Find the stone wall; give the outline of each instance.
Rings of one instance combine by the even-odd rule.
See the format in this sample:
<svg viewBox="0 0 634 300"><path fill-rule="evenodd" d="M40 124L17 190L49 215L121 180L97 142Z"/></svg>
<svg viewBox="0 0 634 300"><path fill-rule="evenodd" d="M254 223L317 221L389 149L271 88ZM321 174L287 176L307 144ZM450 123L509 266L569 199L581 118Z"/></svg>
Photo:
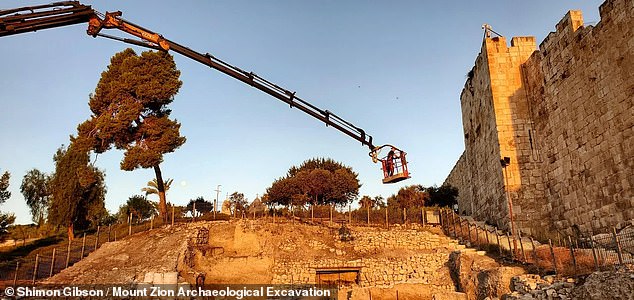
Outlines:
<svg viewBox="0 0 634 300"><path fill-rule="evenodd" d="M445 182L459 188L459 210L506 229L511 227L511 208L515 227L529 234L539 234L555 229L572 233L583 231L604 231L612 226L623 227L634 218L634 199L632 193L634 182L634 142L632 132L634 125L634 0L608 0L600 7L601 21L595 26L584 27L581 12L571 10L557 25L556 30L543 41L537 52L534 37L513 37L509 48L504 37L486 38L461 95L465 151ZM499 161L505 157L510 158L510 164L504 168Z"/></svg>
<svg viewBox="0 0 634 300"><path fill-rule="evenodd" d="M634 134L634 0L614 0L605 2L600 9L601 21L594 27L584 27L581 12L570 11L557 25L557 31L547 37L525 65L527 73L528 98L536 131L535 142L540 151L540 167L545 188L546 210L557 229L576 228L583 232L604 231L613 226L622 227L634 219Z"/></svg>
<svg viewBox="0 0 634 300"><path fill-rule="evenodd" d="M458 210L461 214L465 214L472 215L474 210L472 209L473 201L470 201L471 198L472 200L471 189L467 188L470 178L470 170L467 166L465 156L467 152L463 152L459 159L444 182L443 185L450 185L456 187L460 187L459 193L457 198L458 204Z"/></svg>
<svg viewBox="0 0 634 300"><path fill-rule="evenodd" d="M457 249L465 249L457 241L427 231L410 229L394 228L390 230L375 228L352 228L354 240L350 242L338 242L332 247L316 241L310 241L310 246L317 250L331 250L331 255L306 258L291 257L277 258L272 268L272 284L317 284L317 272L321 269L353 269L359 272L359 287L391 287L397 284L424 284L434 291L445 292L456 290L453 284L449 279L449 272L446 266L450 253ZM295 248L290 245L284 245L288 248Z"/></svg>

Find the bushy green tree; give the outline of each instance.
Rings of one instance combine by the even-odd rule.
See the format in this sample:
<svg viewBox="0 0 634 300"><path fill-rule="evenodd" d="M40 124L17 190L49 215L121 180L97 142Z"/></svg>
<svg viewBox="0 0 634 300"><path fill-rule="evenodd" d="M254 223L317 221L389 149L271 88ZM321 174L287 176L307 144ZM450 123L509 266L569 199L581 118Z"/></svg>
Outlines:
<svg viewBox="0 0 634 300"><path fill-rule="evenodd" d="M397 194L392 196L388 198L388 205L393 206L399 207L403 212L403 220L406 220L406 214L407 209L411 208L420 207L424 206L426 202L429 198L429 196L426 192L421 190L420 186L412 185L410 186L402 187Z"/></svg>
<svg viewBox="0 0 634 300"><path fill-rule="evenodd" d="M10 174L7 170L1 177L0 175L0 204L2 204L7 200L9 199L11 195L11 191L8 191L9 186Z"/></svg>
<svg viewBox="0 0 634 300"><path fill-rule="evenodd" d="M89 106L93 115L90 119L79 125L78 129L80 141L89 149L101 154L113 147L124 151L124 157L121 163L121 169L129 171L139 168L154 168L159 198L159 210L162 217L167 218L166 190L160 167L164 154L173 152L185 142L185 138L180 135L180 123L169 118L171 111L167 106L172 102L182 84L179 79L180 73L171 55L165 52L148 51L138 55L131 49L127 49L114 55L107 70L103 72L94 93L90 96Z"/></svg>
<svg viewBox="0 0 634 300"><path fill-rule="evenodd" d="M244 212L247 207L248 202L243 193L235 192L230 195L228 200L229 200L231 212L236 216L238 212Z"/></svg>
<svg viewBox="0 0 634 300"><path fill-rule="evenodd" d="M203 214L206 213L211 212L213 209L213 203L206 201L202 196L195 199L190 200L187 206L186 205L187 211L190 211L194 216L194 203L195 205L195 211Z"/></svg>
<svg viewBox="0 0 634 300"><path fill-rule="evenodd" d="M89 153L71 141L70 147L61 146L57 151L54 157L55 165L55 171L50 182L52 200L48 212L48 220L52 225L66 226L69 240L73 240L75 227L84 228L100 219L107 213L104 204L106 189L104 183L104 173L89 164Z"/></svg>
<svg viewBox="0 0 634 300"><path fill-rule="evenodd" d="M290 204L302 206L308 203L315 205L323 204L345 206L357 197L360 184L356 174L348 167L331 159L315 158L303 162L300 166L294 166L289 169L286 177L280 178L273 182L271 186L267 190L268 199L269 203L281 205L290 205Z"/></svg>
<svg viewBox="0 0 634 300"><path fill-rule="evenodd" d="M137 218L137 220L142 221L152 217L152 216L156 215L156 209L154 203L146 198L145 196L139 195L135 195L128 198L127 202L119 209L119 213L127 217L131 215ZM120 219L124 217L121 215Z"/></svg>
<svg viewBox="0 0 634 300"><path fill-rule="evenodd" d="M435 206L448 207L453 208L453 206L457 204L457 198L459 194L458 189L450 185L443 185L439 187L433 186L422 189L429 194L429 201L426 202L426 206Z"/></svg>
<svg viewBox="0 0 634 300"><path fill-rule="evenodd" d="M13 214L0 212L0 243L5 241L7 237L9 234L9 228L15 221L15 217Z"/></svg>
<svg viewBox="0 0 634 300"><path fill-rule="evenodd" d="M36 169L32 169L24 176L21 184L20 189L32 214L32 219L39 227L43 224L47 216L48 209L51 192L49 187L50 183L50 176Z"/></svg>

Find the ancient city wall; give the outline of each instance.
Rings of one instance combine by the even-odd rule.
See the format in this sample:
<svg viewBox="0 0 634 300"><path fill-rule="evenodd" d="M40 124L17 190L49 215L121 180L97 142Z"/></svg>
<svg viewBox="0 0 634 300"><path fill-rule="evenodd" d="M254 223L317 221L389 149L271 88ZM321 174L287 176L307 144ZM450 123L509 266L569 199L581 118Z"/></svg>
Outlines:
<svg viewBox="0 0 634 300"><path fill-rule="evenodd" d="M571 11L556 25L557 29L542 42L538 51L533 37L513 37L509 48L504 37L486 38L461 95L465 151L445 182L460 188L459 210L491 223L501 222L501 227L511 229L509 209L513 209L514 225L524 232L538 234L542 231L556 229L573 233L583 231L604 231L613 226L621 227L634 218L634 199L632 193L634 174L632 129L634 125L634 0L608 0L600 7L601 21L595 26L584 27L581 12ZM510 164L503 168L499 161L505 157L510 158Z"/></svg>
<svg viewBox="0 0 634 300"><path fill-rule="evenodd" d="M621 227L634 220L634 133L634 1L628 0L605 1L600 9L601 21L594 27L584 27L581 12L570 11L557 25L557 31L547 37L525 65L528 96L536 131L535 142L540 150L541 158L540 164L547 202L545 209L557 229L575 228L583 232L604 231L612 226Z"/></svg>

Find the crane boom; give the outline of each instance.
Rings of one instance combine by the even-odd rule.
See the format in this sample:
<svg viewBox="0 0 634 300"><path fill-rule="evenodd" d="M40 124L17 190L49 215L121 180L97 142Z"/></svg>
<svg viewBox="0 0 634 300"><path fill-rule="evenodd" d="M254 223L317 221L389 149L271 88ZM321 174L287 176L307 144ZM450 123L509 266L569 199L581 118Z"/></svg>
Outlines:
<svg viewBox="0 0 634 300"><path fill-rule="evenodd" d="M260 90L294 107L353 138L372 150L376 147L372 144L372 137L362 129L355 126L329 111L321 109L296 96L294 92L285 89L259 76L252 72L248 72L225 62L208 53L203 54L172 41L164 38L159 34L121 18L122 12L107 13L103 16L89 6L81 4L76 1L66 1L42 5L0 11L0 37L44 29L66 26L81 23L89 23L87 33L92 36L102 36L141 46L167 51L171 50L193 60L208 66ZM150 44L134 40L118 38L99 33L104 29L117 29L142 39Z"/></svg>
<svg viewBox="0 0 634 300"><path fill-rule="evenodd" d="M378 152L387 145L378 147L374 146L372 136L366 134L364 130L358 127L327 110L323 110L296 96L295 93L281 87L251 72L245 71L219 59L208 53L203 54L165 38L157 33L121 18L122 12L109 12L103 14L77 1L64 1L44 5L24 7L4 10L0 10L0 37L45 29L84 23L88 23L87 33L94 37L100 36L136 45L164 51L173 51L221 72L268 94L286 103L292 108L294 107L343 133L369 147L372 158L376 163ZM117 29L141 39L141 41L133 39L122 38L101 33L102 29ZM405 165L403 165L405 172L400 180L410 178Z"/></svg>

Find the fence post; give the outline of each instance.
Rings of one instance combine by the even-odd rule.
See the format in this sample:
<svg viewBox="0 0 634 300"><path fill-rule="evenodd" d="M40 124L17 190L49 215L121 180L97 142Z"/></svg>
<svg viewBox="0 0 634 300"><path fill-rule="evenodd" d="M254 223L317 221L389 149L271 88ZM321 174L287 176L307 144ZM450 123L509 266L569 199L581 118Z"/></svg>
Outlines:
<svg viewBox="0 0 634 300"><path fill-rule="evenodd" d="M132 213L130 213L129 220L130 220L129 223L129 230L128 235L131 235L132 233Z"/></svg>
<svg viewBox="0 0 634 300"><path fill-rule="evenodd" d="M114 240L116 243L117 239L117 232L115 229L114 236Z"/></svg>
<svg viewBox="0 0 634 300"><path fill-rule="evenodd" d="M13 285L14 287L17 283L17 279L19 270L19 266L20 262L18 260L16 263L16 267L14 276Z"/></svg>
<svg viewBox="0 0 634 300"><path fill-rule="evenodd" d="M519 237L520 248L522 252L522 256L525 263L527 263L527 259L526 254L524 250L521 234L521 233L518 229L518 239Z"/></svg>
<svg viewBox="0 0 634 300"><path fill-rule="evenodd" d="M39 254L36 254L36 256L34 268L32 282L32 284L35 284L37 273L39 261Z"/></svg>
<svg viewBox="0 0 634 300"><path fill-rule="evenodd" d="M466 228L467 226L468 238L468 239L470 243L471 244L475 243L473 242L471 236L471 232L470 227L471 229L471 225L468 220L466 223L467 223Z"/></svg>
<svg viewBox="0 0 634 300"><path fill-rule="evenodd" d="M98 246L100 234L100 226L97 227L97 232L96 236L95 245L93 251L97 251L96 250Z"/></svg>
<svg viewBox="0 0 634 300"><path fill-rule="evenodd" d="M349 205L348 213L349 219L349 224L352 224L351 208L351 205Z"/></svg>
<svg viewBox="0 0 634 300"><path fill-rule="evenodd" d="M85 245L86 237L86 233L84 233L83 236L82 246L80 260L84 258Z"/></svg>
<svg viewBox="0 0 634 300"><path fill-rule="evenodd" d="M599 267L598 260L593 238L591 238L591 242L590 240L592 251L594 262L596 272L597 271L599 271Z"/></svg>
<svg viewBox="0 0 634 300"><path fill-rule="evenodd" d="M445 223L445 219L443 215L441 214L443 213L439 214L440 218L441 229L442 228L444 228L446 221Z"/></svg>
<svg viewBox="0 0 634 300"><path fill-rule="evenodd" d="M172 209L171 224L173 227L174 223L175 207L175 206L176 205L172 204ZM215 219L215 208L214 210L214 221Z"/></svg>
<svg viewBox="0 0 634 300"><path fill-rule="evenodd" d="M571 236L568 236L569 244L570 251L572 259L575 272L576 275L578 269L577 268L577 264L575 255L574 250L574 248Z"/></svg>
<svg viewBox="0 0 634 300"><path fill-rule="evenodd" d="M421 209L422 224L424 227L426 223L426 219L425 221L426 217L425 209L423 206ZM447 231L449 231L448 229Z"/></svg>
<svg viewBox="0 0 634 300"><path fill-rule="evenodd" d="M52 256L51 265L49 276L50 277L52 277L54 269L55 263L56 252L56 248L53 248Z"/></svg>
<svg viewBox="0 0 634 300"><path fill-rule="evenodd" d="M478 228L477 224L474 224L475 230L475 244L478 246L480 246L479 235Z"/></svg>
<svg viewBox="0 0 634 300"><path fill-rule="evenodd" d="M464 236L463 231L462 224L462 220L463 219L459 218L458 225L459 225L460 237L461 239Z"/></svg>
<svg viewBox="0 0 634 300"><path fill-rule="evenodd" d="M485 234L487 246L488 248L490 244L491 244L489 236L489 231L486 224L485 225L484 230L485 230Z"/></svg>
<svg viewBox="0 0 634 300"><path fill-rule="evenodd" d="M68 245L66 261L65 268L68 268L70 260L71 245L72 241L73 240L69 240Z"/></svg>
<svg viewBox="0 0 634 300"><path fill-rule="evenodd" d="M457 238L458 236L458 232L456 230L456 215L452 210L451 212L451 224L453 224L453 237Z"/></svg>
<svg viewBox="0 0 634 300"><path fill-rule="evenodd" d="M386 210L385 219L386 228L390 229L389 228L388 213L388 206L386 206Z"/></svg>
<svg viewBox="0 0 634 300"><path fill-rule="evenodd" d="M113 224L109 224L108 227L108 242L112 241L110 240L111 238L111 225Z"/></svg>
<svg viewBox="0 0 634 300"><path fill-rule="evenodd" d="M549 246L551 254L553 261L553 266L555 274L557 274L557 270L556 259L552 243L551 239L549 239Z"/></svg>
<svg viewBox="0 0 634 300"><path fill-rule="evenodd" d="M510 232L506 232L507 242L508 240L509 251L511 254L511 259L515 259L513 249L511 245L511 240L510 242L511 237L509 233Z"/></svg>
<svg viewBox="0 0 634 300"><path fill-rule="evenodd" d="M537 267L537 273L539 273L538 257L537 256L536 249L533 238L531 236L530 238L532 249L533 257L535 266Z"/></svg>
<svg viewBox="0 0 634 300"><path fill-rule="evenodd" d="M494 228L495 230L496 237L498 249L499 249L499 255L501 258L502 254L502 249L500 244L499 235L497 228Z"/></svg>
<svg viewBox="0 0 634 300"><path fill-rule="evenodd" d="M613 226L612 231L612 233L616 249L617 249L617 253L619 262L619 265L622 265L623 263L622 251L619 239L616 232L616 230Z"/></svg>

